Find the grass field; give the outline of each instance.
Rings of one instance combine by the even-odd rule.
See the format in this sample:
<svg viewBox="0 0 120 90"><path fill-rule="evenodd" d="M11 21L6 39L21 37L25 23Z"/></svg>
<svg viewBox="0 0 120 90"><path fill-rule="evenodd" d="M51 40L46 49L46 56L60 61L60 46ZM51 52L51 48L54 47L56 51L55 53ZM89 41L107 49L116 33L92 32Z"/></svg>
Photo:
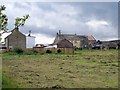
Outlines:
<svg viewBox="0 0 120 90"><path fill-rule="evenodd" d="M116 50L108 50L104 51L100 50L83 50L79 51L75 51L75 53L73 54L39 54L33 55L35 54L27 55L21 55L21 56L14 54L16 55L9 53L3 53L2 67L3 79L3 88L11 87L12 88L117 88L118 86L118 51Z"/></svg>

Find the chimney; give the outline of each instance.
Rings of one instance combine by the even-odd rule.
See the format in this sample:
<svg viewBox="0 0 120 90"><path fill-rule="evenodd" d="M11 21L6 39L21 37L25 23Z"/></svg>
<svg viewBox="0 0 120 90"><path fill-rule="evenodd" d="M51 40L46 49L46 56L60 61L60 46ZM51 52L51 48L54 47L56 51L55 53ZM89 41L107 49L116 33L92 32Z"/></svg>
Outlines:
<svg viewBox="0 0 120 90"><path fill-rule="evenodd" d="M31 30L29 30L29 32L28 36L31 36Z"/></svg>
<svg viewBox="0 0 120 90"><path fill-rule="evenodd" d="M61 34L61 30L59 30L59 36Z"/></svg>

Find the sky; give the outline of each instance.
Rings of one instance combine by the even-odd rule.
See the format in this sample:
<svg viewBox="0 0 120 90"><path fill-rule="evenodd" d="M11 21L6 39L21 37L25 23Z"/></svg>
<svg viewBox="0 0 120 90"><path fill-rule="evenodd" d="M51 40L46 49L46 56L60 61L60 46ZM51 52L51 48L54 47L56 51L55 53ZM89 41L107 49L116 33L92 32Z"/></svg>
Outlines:
<svg viewBox="0 0 120 90"><path fill-rule="evenodd" d="M28 35L29 30L30 30L32 31L32 35L35 36L36 44L50 43L54 43L53 42L57 33L60 29L62 34L69 34L88 35L93 35L96 39L97 40L113 40L118 39L118 3L116 2L1 2L0 5L4 5L6 6L6 10L3 13L7 14L8 20L9 18L8 24L8 28L10 32L14 27L14 22L16 17L21 17L29 13L30 17L26 22L24 27L20 27L20 31L26 35Z"/></svg>

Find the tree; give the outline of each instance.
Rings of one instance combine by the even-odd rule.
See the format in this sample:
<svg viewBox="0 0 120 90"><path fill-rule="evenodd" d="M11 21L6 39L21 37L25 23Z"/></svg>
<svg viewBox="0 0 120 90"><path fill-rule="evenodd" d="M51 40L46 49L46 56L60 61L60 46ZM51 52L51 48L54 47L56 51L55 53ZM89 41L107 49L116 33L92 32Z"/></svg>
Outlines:
<svg viewBox="0 0 120 90"><path fill-rule="evenodd" d="M8 19L6 15L1 12L7 8L3 5L1 5L0 8L0 30L5 31L9 30L5 27L7 27Z"/></svg>
<svg viewBox="0 0 120 90"><path fill-rule="evenodd" d="M18 17L15 19L15 25L14 23L15 27L15 28L19 29L20 26L24 26L26 20L30 17L28 13L27 15L23 16L22 18Z"/></svg>
<svg viewBox="0 0 120 90"><path fill-rule="evenodd" d="M1 42L1 37L3 33L7 32L8 28L7 30L8 19L6 15L1 12L3 11L7 8L3 5L1 5L0 8L0 40ZM14 30L18 30L20 26L24 26L25 23L28 18L30 17L28 13L27 15L26 15L21 18L19 17L15 18L15 25L14 23L15 27L16 28L18 28Z"/></svg>
<svg viewBox="0 0 120 90"><path fill-rule="evenodd" d="M3 13L1 12L3 11L7 8L3 5L1 5L0 8L0 40L1 42L1 37L3 33L7 31L9 29L6 28L8 23L8 19L6 15Z"/></svg>

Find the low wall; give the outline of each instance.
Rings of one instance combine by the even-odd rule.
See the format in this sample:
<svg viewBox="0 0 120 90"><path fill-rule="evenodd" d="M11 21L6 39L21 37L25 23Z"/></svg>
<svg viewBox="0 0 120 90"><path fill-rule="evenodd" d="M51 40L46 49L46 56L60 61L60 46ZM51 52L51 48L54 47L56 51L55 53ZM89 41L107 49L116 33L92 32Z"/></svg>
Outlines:
<svg viewBox="0 0 120 90"><path fill-rule="evenodd" d="M1 48L0 53L8 52L8 50L6 49L2 49Z"/></svg>
<svg viewBox="0 0 120 90"><path fill-rule="evenodd" d="M28 48L27 47L26 51L34 51L40 53L46 53L47 49L48 50L52 51L52 53L58 53L58 50L60 49L61 53L74 53L74 49L72 48Z"/></svg>
<svg viewBox="0 0 120 90"><path fill-rule="evenodd" d="M22 50L29 52L30 51L34 51L40 53L46 53L47 50L49 50L53 53L58 53L58 50L60 49L61 53L66 53L70 54L74 53L74 48L72 48L27 48ZM3 49L5 50L0 50L1 53L8 52L12 50Z"/></svg>

